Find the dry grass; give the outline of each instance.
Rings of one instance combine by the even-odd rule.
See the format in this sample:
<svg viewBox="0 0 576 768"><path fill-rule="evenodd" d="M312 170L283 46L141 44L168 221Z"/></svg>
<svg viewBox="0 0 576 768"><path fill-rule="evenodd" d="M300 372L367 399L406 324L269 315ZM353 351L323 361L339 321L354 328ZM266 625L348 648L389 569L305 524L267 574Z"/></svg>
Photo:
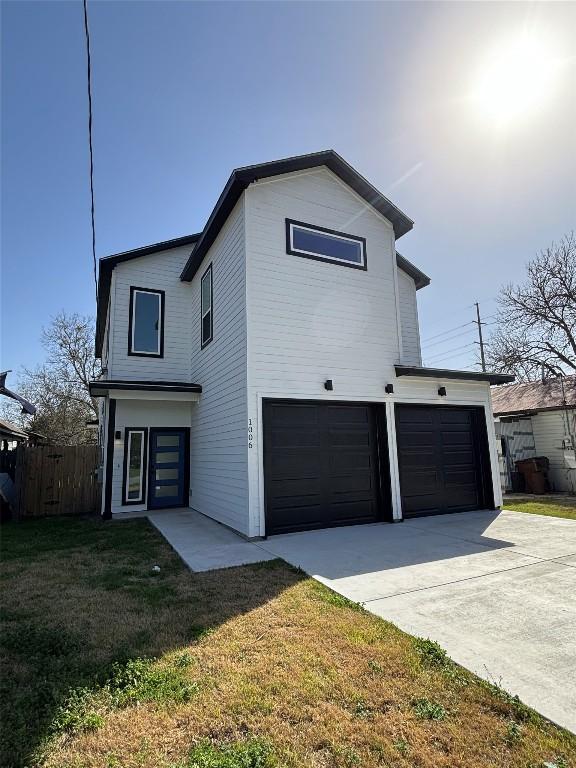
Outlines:
<svg viewBox="0 0 576 768"><path fill-rule="evenodd" d="M281 562L199 574L190 574L158 534L142 520L106 525L97 522L51 520L4 527L4 574L6 685L2 698L5 711L1 765L61 768L197 768L280 766L295 768L344 768L361 767L475 768L507 766L542 768L547 761L563 767L576 761L576 739L447 661L433 646L419 644L393 626L361 610ZM266 758L215 758L211 747L247 743L267 745ZM132 659L155 656L159 661L144 666L141 679L118 671ZM88 687L76 704L65 704L69 689ZM200 752L189 758L191 747L200 744ZM151 573L154 564L161 565L160 575Z"/></svg>

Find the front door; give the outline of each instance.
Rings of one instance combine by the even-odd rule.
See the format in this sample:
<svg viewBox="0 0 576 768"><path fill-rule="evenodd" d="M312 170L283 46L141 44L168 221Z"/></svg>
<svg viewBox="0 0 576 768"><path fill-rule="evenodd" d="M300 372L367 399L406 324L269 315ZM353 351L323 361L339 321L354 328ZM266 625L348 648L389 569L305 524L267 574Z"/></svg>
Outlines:
<svg viewBox="0 0 576 768"><path fill-rule="evenodd" d="M188 479L188 451L189 433L187 429L153 429L150 432L149 484L148 507L152 509L171 507L178 507L187 505Z"/></svg>

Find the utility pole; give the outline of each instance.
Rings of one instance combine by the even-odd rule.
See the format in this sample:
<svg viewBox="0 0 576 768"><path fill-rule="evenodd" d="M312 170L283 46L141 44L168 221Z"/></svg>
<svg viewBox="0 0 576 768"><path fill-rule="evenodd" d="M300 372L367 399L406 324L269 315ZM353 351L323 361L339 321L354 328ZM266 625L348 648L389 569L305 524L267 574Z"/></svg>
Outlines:
<svg viewBox="0 0 576 768"><path fill-rule="evenodd" d="M477 301L475 304L476 309L478 330L482 370L484 372L486 372L485 355L484 350L484 346L482 332L482 323L480 315L479 304Z"/></svg>

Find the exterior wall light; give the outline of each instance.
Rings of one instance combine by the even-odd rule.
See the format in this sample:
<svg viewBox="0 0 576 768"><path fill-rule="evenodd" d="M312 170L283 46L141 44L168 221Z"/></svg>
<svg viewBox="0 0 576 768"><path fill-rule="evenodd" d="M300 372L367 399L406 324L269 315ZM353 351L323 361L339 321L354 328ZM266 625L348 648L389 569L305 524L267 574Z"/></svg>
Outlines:
<svg viewBox="0 0 576 768"><path fill-rule="evenodd" d="M385 392L388 394L392 394L394 391L394 385L389 383L385 385Z"/></svg>
<svg viewBox="0 0 576 768"><path fill-rule="evenodd" d="M333 380L329 379L324 382L324 386L325 390L330 391L334 390L333 389Z"/></svg>
<svg viewBox="0 0 576 768"><path fill-rule="evenodd" d="M446 393L446 388L443 386L442 386L438 388L438 395L442 396L446 396L447 392Z"/></svg>

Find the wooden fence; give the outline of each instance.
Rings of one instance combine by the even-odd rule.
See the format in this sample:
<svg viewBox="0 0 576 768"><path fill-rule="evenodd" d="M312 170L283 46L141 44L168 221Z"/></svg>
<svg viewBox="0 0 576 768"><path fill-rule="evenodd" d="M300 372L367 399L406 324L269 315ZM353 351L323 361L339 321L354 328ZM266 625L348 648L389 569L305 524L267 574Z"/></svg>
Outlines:
<svg viewBox="0 0 576 768"><path fill-rule="evenodd" d="M100 450L98 446L82 445L69 447L56 447L52 446L32 447L18 446L17 451L15 477L15 502L14 517L18 519L47 516L89 514L97 512L100 508L101 487L97 477L97 469L100 463Z"/></svg>

